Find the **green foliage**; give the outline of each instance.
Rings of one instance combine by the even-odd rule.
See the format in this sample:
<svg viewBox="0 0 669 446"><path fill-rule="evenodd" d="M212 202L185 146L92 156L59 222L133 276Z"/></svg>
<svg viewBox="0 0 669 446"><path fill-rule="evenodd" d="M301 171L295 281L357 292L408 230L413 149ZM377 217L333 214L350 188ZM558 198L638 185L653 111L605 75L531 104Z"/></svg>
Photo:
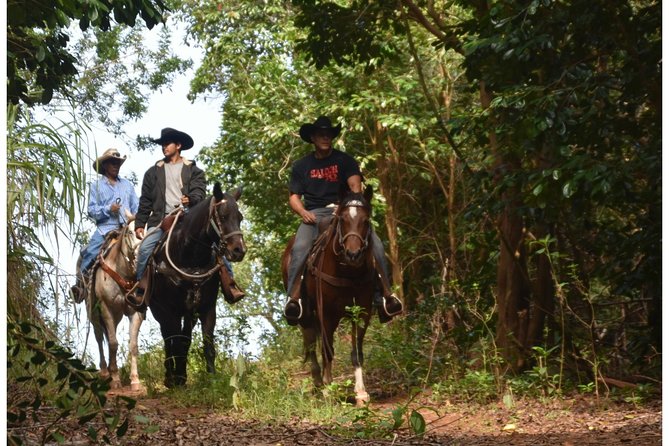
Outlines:
<svg viewBox="0 0 669 446"><path fill-rule="evenodd" d="M295 0L291 3L300 9L294 24L299 27L309 28L309 33L298 40L297 49L308 57L320 69L333 61L337 64L354 64L363 61L383 60L396 54L394 42L384 42L370 30L376 30L393 27L397 34L403 29L402 22L392 19L396 18L392 11L395 7L395 2L387 1L357 2L347 7L334 2L320 2ZM316 22L320 26L311 26Z"/></svg>
<svg viewBox="0 0 669 446"><path fill-rule="evenodd" d="M89 425L88 436L93 442L102 441L109 443L112 439L124 437L128 426L127 412L134 408L136 401L123 397L114 402L116 406L113 413L108 412L106 393L109 389L109 380L101 380L94 369L87 368L70 352L59 346L55 340L47 340L41 327L26 323L16 323L9 320L7 327L8 382L12 383L8 388L7 420L8 424L8 443L13 445L28 444L37 439L41 445L53 441L63 442L67 433L63 428L63 423L73 418L80 426ZM24 430L24 426L41 425L38 432ZM96 419L100 422L90 423Z"/></svg>
<svg viewBox="0 0 669 446"><path fill-rule="evenodd" d="M461 161L475 160L464 186L472 192L464 202L466 213L457 222L457 236L489 241L480 222L497 216L520 220L517 228L500 228L499 245L510 242L504 238L551 235L558 245L551 251L561 253L548 272L557 282L573 284L559 299L559 312L550 312L556 297L540 283L546 280L540 253L514 282L515 290L527 290L525 296L512 296L511 308L499 307L500 314L521 314L528 299L546 310L540 321L551 320L561 327L548 335L559 336L578 330L578 335L564 341L577 350L589 342L590 356L607 356L585 330L586 326L629 333L636 331L635 324L610 325L630 304L646 320L638 341L614 346L625 360L611 366L619 373L641 357L654 357L654 348L659 345L659 291L660 127L660 3L656 1L630 2L581 1L565 3L542 0L520 3L503 0L485 3L457 2L442 3L314 2L293 1L299 8L297 21L307 34L300 46L317 66L350 65L354 62L381 63L375 49L392 29L388 21L393 16L407 18L401 31L411 37L417 27L435 38L433 55L445 50L460 54L469 90L482 92L482 106L439 111L452 134L474 146L458 148ZM463 256L450 268L464 272L459 278L486 271L484 283L493 277L480 258ZM502 324L498 339L507 339L512 346L518 342L513 332L528 328L529 317L524 327ZM498 263L497 278L504 278L514 267L524 269L523 245L516 265ZM355 20L335 22L326 19L346 13L378 26L360 28ZM530 350L545 334L539 329L521 354L531 365ZM409 237L408 255L415 259L427 254ZM394 176L392 185L408 196L417 196ZM424 281L440 277L435 269L422 268ZM375 71L394 71L398 64L387 61ZM426 98L439 91L434 84L424 88ZM423 52L420 62L429 52L419 40L414 46ZM419 182L417 189L429 197L432 191ZM481 250L499 250L494 244L483 243ZM429 65L417 68L429 80ZM334 42L334 34L340 40L332 45L316 45L317 41ZM643 310L637 304L649 301L653 309ZM431 234L441 234L444 229L428 226ZM426 128L425 120L418 117L416 128ZM401 210L402 222L410 216ZM507 306L505 298L496 303Z"/></svg>
<svg viewBox="0 0 669 446"><path fill-rule="evenodd" d="M27 104L50 103L55 91L65 91L77 72L76 59L67 49L69 39L67 28L73 20L78 22L79 27L83 32L90 27L108 31L114 22L125 25L134 26L137 17L141 17L148 29L163 21L163 15L167 10L166 5L161 0L151 1L138 1L134 0L112 1L107 0L91 2L76 0L61 1L56 8L52 4L37 1L23 2L11 0L7 4L7 45L8 99L15 105L20 101Z"/></svg>
<svg viewBox="0 0 669 446"><path fill-rule="evenodd" d="M192 64L191 60L184 59L175 54L175 33L171 29L175 24L171 18L165 25L150 33L143 27L139 25L132 27L117 25L106 31L95 29L79 33L71 46L70 50L77 61L78 74L68 86L67 93L61 96L76 103L78 113L87 121L102 123L105 127L117 134L122 132L123 125L142 116L147 110L150 95L170 85L176 76L185 72Z"/></svg>
<svg viewBox="0 0 669 446"><path fill-rule="evenodd" d="M55 240L62 237L72 238L71 232L77 232L80 223L78 216L83 214L83 198L79 191L85 190L85 178L82 162L83 153L82 138L86 130L85 125L73 118L71 122L63 122L57 127L36 123L23 106L8 105L7 162L7 273L7 312L18 321L31 321L36 323L43 319L37 310L41 291L47 282L44 278L50 273L53 262L46 247L42 243L42 234L52 232Z"/></svg>

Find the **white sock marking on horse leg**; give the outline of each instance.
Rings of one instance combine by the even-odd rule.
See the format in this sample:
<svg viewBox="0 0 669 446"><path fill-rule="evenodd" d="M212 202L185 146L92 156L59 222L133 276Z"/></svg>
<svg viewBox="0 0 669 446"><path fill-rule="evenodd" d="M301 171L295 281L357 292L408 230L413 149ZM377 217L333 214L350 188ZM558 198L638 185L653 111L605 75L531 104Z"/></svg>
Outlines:
<svg viewBox="0 0 669 446"><path fill-rule="evenodd" d="M369 401L369 396L365 388L363 378L363 372L362 367L356 367L354 372L355 380L355 386L354 388L356 396L356 401L361 402L365 402Z"/></svg>

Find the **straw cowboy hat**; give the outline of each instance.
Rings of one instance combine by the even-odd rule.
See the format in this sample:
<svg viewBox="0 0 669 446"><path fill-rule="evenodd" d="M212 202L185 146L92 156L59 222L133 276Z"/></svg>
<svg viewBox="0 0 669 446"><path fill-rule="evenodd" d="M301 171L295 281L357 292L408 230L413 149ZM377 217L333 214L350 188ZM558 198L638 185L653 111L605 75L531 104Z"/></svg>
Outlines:
<svg viewBox="0 0 669 446"><path fill-rule="evenodd" d="M185 133L172 128L165 128L161 130L161 134L159 138L150 140L153 142L161 145L167 143L181 143L181 151L187 150L193 147L194 143L193 139L189 135Z"/></svg>
<svg viewBox="0 0 669 446"><path fill-rule="evenodd" d="M300 127L299 133L302 139L307 142L312 143L311 137L314 132L318 130L328 130L330 133L332 138L334 138L339 134L341 129L341 125L333 127L331 122L329 118L325 116L319 116L314 123L309 123L305 124Z"/></svg>
<svg viewBox="0 0 669 446"><path fill-rule="evenodd" d="M125 156L121 157L121 156L118 150L114 148L108 148L103 154L97 158L93 164L93 167L96 172L100 174L104 174L104 171L101 171L102 165L105 161L112 160L120 161L120 166L124 163L127 157Z"/></svg>

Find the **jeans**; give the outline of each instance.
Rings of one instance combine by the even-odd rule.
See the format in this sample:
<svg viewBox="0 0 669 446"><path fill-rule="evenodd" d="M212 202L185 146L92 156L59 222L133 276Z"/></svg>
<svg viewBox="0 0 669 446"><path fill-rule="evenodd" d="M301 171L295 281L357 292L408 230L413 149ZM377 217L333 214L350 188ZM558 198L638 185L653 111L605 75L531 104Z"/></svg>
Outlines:
<svg viewBox="0 0 669 446"><path fill-rule="evenodd" d="M90 240L88 245L82 249L81 253L82 259L80 266L80 271L82 275L85 275L86 273L94 263L95 259L98 255L101 247L104 241L104 235L101 234L96 230Z"/></svg>
<svg viewBox="0 0 669 446"><path fill-rule="evenodd" d="M333 208L318 208L310 211L317 215L317 224L309 224L301 223L297 231L294 244L291 251L291 257L288 267L287 293L290 293L297 277L297 275L303 272L306 259L313 244L318 235L318 222L332 214ZM376 234L372 229L371 238L371 245L373 254L375 259L381 267L387 278L389 278L389 266L386 259L383 244Z"/></svg>
<svg viewBox="0 0 669 446"><path fill-rule="evenodd" d="M149 259L157 243L158 243L164 232L160 227L154 227L149 229L148 229L146 234L139 247L137 257L137 266L136 277L139 282L146 268Z"/></svg>

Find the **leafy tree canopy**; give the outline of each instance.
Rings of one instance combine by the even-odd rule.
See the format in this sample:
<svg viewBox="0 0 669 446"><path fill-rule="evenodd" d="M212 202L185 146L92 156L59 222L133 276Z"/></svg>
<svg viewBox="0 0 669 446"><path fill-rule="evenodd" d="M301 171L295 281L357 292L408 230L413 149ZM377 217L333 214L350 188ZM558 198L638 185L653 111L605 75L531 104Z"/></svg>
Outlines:
<svg viewBox="0 0 669 446"><path fill-rule="evenodd" d="M67 48L69 37L66 31L72 20L77 20L81 30L85 31L91 27L106 31L110 30L113 22L134 26L138 17L142 18L149 30L163 21L163 14L168 10L166 4L161 0L104 0L100 1L66 0L59 2L58 7L49 2L9 0L7 4L7 49L8 99L15 104L22 102L27 104L50 103L55 91L63 90L77 73L76 59Z"/></svg>

